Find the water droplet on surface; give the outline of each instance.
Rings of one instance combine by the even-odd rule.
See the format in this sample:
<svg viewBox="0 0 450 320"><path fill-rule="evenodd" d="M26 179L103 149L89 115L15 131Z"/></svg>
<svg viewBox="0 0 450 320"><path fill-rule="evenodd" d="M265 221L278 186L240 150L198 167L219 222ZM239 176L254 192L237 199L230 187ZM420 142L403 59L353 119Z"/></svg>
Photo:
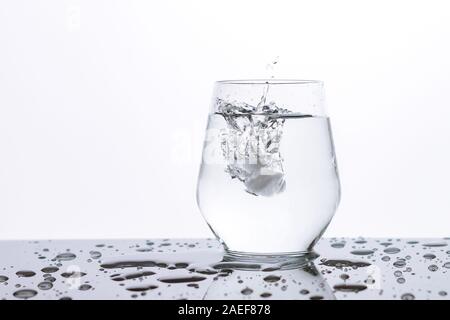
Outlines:
<svg viewBox="0 0 450 320"><path fill-rule="evenodd" d="M76 255L72 253L68 252L64 252L66 253L61 253L56 256L55 259L59 261L70 261L75 259L76 257Z"/></svg>
<svg viewBox="0 0 450 320"><path fill-rule="evenodd" d="M339 260L326 260L321 263L321 264L329 267L334 267L338 269L340 269L348 267L355 269L362 267L367 267L371 265L370 263L362 261Z"/></svg>
<svg viewBox="0 0 450 320"><path fill-rule="evenodd" d="M45 280L51 282L55 282L56 280L57 279L51 276L46 278L45 279Z"/></svg>
<svg viewBox="0 0 450 320"><path fill-rule="evenodd" d="M0 283L6 282L9 278L5 276L1 275L0 276Z"/></svg>
<svg viewBox="0 0 450 320"><path fill-rule="evenodd" d="M447 292L445 291L440 291L438 294L441 296L447 296Z"/></svg>
<svg viewBox="0 0 450 320"><path fill-rule="evenodd" d="M341 285L336 285L333 287L336 291L345 292L352 292L357 293L366 289L367 289L367 286L363 285L355 284L339 284Z"/></svg>
<svg viewBox="0 0 450 320"><path fill-rule="evenodd" d="M401 268L405 266L406 264L407 263L403 260L398 260L394 262L393 265L398 268Z"/></svg>
<svg viewBox="0 0 450 320"><path fill-rule="evenodd" d="M397 283L402 284L406 282L406 280L404 278L400 277L398 278L397 279Z"/></svg>
<svg viewBox="0 0 450 320"><path fill-rule="evenodd" d="M268 292L265 292L261 294L260 297L265 298L271 297L272 295L272 294Z"/></svg>
<svg viewBox="0 0 450 320"><path fill-rule="evenodd" d="M395 271L394 274L397 278L398 277L402 276L402 272L400 271Z"/></svg>
<svg viewBox="0 0 450 320"><path fill-rule="evenodd" d="M86 273L82 272L73 271L71 272L66 272L61 274L62 277L67 278L78 278L82 277L86 275Z"/></svg>
<svg viewBox="0 0 450 320"><path fill-rule="evenodd" d="M113 277L110 278L115 281L121 281L139 278L147 276L150 276L155 274L155 272L149 271L142 271L144 272L139 272L122 275L117 275Z"/></svg>
<svg viewBox="0 0 450 320"><path fill-rule="evenodd" d="M388 254L395 254L401 251L399 250L401 249L394 247L389 247L385 249L384 248L384 252Z"/></svg>
<svg viewBox="0 0 450 320"><path fill-rule="evenodd" d="M338 243L333 243L332 242L331 247L336 248L344 248L346 243L344 242L336 242Z"/></svg>
<svg viewBox="0 0 450 320"><path fill-rule="evenodd" d="M58 271L60 269L56 267L48 266L50 267L45 267L41 269L42 272L47 273L53 273Z"/></svg>
<svg viewBox="0 0 450 320"><path fill-rule="evenodd" d="M350 252L351 254L358 255L370 255L374 253L374 251L372 250L354 250Z"/></svg>
<svg viewBox="0 0 450 320"><path fill-rule="evenodd" d="M401 298L403 300L414 300L415 298L416 297L412 294L410 293L406 293L402 295Z"/></svg>
<svg viewBox="0 0 450 320"><path fill-rule="evenodd" d="M155 285L149 285L147 286L138 286L130 287L126 288L126 290L134 292L141 292L151 290L153 290L159 287Z"/></svg>
<svg viewBox="0 0 450 320"><path fill-rule="evenodd" d="M305 295L309 294L309 291L305 289L301 289L303 290L300 290L300 294Z"/></svg>
<svg viewBox="0 0 450 320"><path fill-rule="evenodd" d="M99 251L90 251L89 253L92 259L97 259L103 256L102 255Z"/></svg>
<svg viewBox="0 0 450 320"><path fill-rule="evenodd" d="M14 297L22 299L28 299L33 297L37 295L38 292L34 290L30 289L22 289L13 293Z"/></svg>
<svg viewBox="0 0 450 320"><path fill-rule="evenodd" d="M340 277L343 281L344 279L344 281L349 279L349 275L345 274L341 274Z"/></svg>
<svg viewBox="0 0 450 320"><path fill-rule="evenodd" d="M205 277L195 276L191 276L193 277L171 277L161 278L157 280L164 283L167 283L174 284L178 283L197 282L202 281L206 279Z"/></svg>
<svg viewBox="0 0 450 320"><path fill-rule="evenodd" d="M426 259L427 259L431 260L437 257L433 254L426 254L422 256Z"/></svg>
<svg viewBox="0 0 450 320"><path fill-rule="evenodd" d="M438 270L438 266L436 265L430 265L429 267L428 265L428 270L432 271L433 272Z"/></svg>
<svg viewBox="0 0 450 320"><path fill-rule="evenodd" d="M253 290L247 287L245 288L240 292L244 295L249 295L253 293Z"/></svg>
<svg viewBox="0 0 450 320"><path fill-rule="evenodd" d="M264 277L264 279L263 280L270 283L276 282L280 280L281 278L281 277L273 275L271 275Z"/></svg>
<svg viewBox="0 0 450 320"><path fill-rule="evenodd" d="M99 265L101 266L101 267L106 269L123 268L147 267L152 267L156 266L156 262L152 261L118 261L120 262L107 263Z"/></svg>
<svg viewBox="0 0 450 320"><path fill-rule="evenodd" d="M447 263L444 263L443 267L448 268L446 269L450 269L450 262L445 262Z"/></svg>
<svg viewBox="0 0 450 320"><path fill-rule="evenodd" d="M53 284L52 283L48 281L43 281L45 282L42 282L38 284L38 288L42 290L48 290L52 288L53 286Z"/></svg>
<svg viewBox="0 0 450 320"><path fill-rule="evenodd" d="M83 284L81 285L80 285L78 289L81 291L86 291L91 289L92 287L91 285L87 284Z"/></svg>
<svg viewBox="0 0 450 320"><path fill-rule="evenodd" d="M442 247L447 246L447 243L441 242L443 243L431 243L423 244L423 246L428 247Z"/></svg>
<svg viewBox="0 0 450 320"><path fill-rule="evenodd" d="M17 271L16 274L18 277L32 277L37 274L35 272L26 270L21 270L23 271Z"/></svg>
<svg viewBox="0 0 450 320"><path fill-rule="evenodd" d="M310 300L323 300L323 296L316 295L318 296L312 296L311 295Z"/></svg>
<svg viewBox="0 0 450 320"><path fill-rule="evenodd" d="M388 260L389 262L391 258L388 256L383 256L381 260L387 262Z"/></svg>

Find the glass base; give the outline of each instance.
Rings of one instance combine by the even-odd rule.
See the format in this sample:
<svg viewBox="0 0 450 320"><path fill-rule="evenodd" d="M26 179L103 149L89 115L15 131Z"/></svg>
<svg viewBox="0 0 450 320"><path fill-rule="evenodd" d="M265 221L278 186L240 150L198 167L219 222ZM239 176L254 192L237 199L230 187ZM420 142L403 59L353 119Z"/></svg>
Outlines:
<svg viewBox="0 0 450 320"><path fill-rule="evenodd" d="M223 258L223 262L227 262L233 265L236 269L249 270L268 270L291 269L300 268L308 264L318 257L319 255L312 251L291 252L283 253L254 253L242 252L225 249L225 253Z"/></svg>

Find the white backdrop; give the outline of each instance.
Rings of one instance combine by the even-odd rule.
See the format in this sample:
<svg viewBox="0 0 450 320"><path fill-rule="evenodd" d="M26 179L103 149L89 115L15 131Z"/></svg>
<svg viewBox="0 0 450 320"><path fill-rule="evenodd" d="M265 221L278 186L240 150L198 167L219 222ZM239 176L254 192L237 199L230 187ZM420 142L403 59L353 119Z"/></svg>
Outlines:
<svg viewBox="0 0 450 320"><path fill-rule="evenodd" d="M334 135L342 186L341 204L326 236L448 236L450 221L449 183L450 179L450 11L445 1L196 1L2 0L0 7L0 238L211 237L195 205L195 188L205 123L214 80L234 78L261 78L267 76L265 65L279 55L276 78L324 79Z"/></svg>

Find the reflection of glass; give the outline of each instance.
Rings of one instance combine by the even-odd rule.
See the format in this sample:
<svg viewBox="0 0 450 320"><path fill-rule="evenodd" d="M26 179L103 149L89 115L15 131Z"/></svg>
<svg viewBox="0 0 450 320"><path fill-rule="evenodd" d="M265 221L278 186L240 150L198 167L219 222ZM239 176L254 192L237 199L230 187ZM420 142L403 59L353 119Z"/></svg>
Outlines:
<svg viewBox="0 0 450 320"><path fill-rule="evenodd" d="M277 256L302 256L309 253L329 223L339 203L340 190L329 119L324 110L323 84L319 81L292 81L275 80L243 81L221 81L216 83L203 151L202 163L198 180L197 199L201 211L212 230L225 246L229 255L259 259L268 255Z"/></svg>
<svg viewBox="0 0 450 320"><path fill-rule="evenodd" d="M219 277L214 281L212 281L204 297L207 300L232 299L236 300L243 299L284 299L297 300L324 299L328 300L335 299L333 292L323 277L317 270L313 263L309 263L295 269L267 271L257 270L233 268L227 276Z"/></svg>

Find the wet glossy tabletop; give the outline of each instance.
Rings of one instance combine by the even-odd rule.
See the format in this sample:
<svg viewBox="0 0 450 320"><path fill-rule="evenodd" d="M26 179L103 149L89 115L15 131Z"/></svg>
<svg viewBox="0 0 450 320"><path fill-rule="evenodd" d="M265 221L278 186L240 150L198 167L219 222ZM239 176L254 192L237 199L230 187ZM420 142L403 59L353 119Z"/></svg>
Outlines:
<svg viewBox="0 0 450 320"><path fill-rule="evenodd" d="M251 265L249 270L223 261L222 249L216 241L211 239L98 240L30 241L0 241L0 299L449 299L450 287L450 239L361 239L340 238L336 239L322 239L315 249L320 255L313 263L300 268L281 270L275 265Z"/></svg>

